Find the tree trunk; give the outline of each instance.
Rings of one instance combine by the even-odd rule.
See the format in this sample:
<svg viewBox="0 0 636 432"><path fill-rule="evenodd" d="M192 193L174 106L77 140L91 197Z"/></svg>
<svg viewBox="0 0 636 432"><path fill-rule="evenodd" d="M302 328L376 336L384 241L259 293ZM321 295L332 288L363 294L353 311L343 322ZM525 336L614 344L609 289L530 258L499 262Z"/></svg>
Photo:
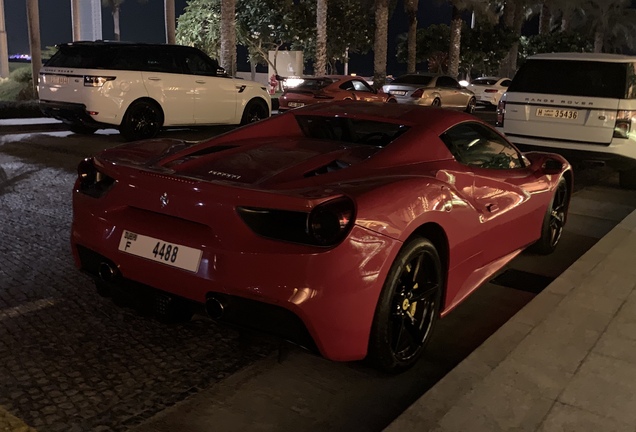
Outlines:
<svg viewBox="0 0 636 432"><path fill-rule="evenodd" d="M121 40L120 29L120 5L118 4L113 5L112 13L114 29L114 35L115 41L119 41Z"/></svg>
<svg viewBox="0 0 636 432"><path fill-rule="evenodd" d="M546 0L544 1L541 6L540 16L539 21L539 27L538 32L542 35L548 34L550 32L551 14Z"/></svg>
<svg viewBox="0 0 636 432"><path fill-rule="evenodd" d="M77 41L81 40L81 27L80 10L79 12L80 4L80 0L71 0L72 25L73 29L73 41Z"/></svg>
<svg viewBox="0 0 636 432"><path fill-rule="evenodd" d="M601 53L603 52L604 40L604 33L602 29L598 29L595 31L594 40L594 52L597 53Z"/></svg>
<svg viewBox="0 0 636 432"><path fill-rule="evenodd" d="M417 28L417 20L418 4L419 0L405 0L405 7L408 18L409 27L408 31L407 42L408 51L407 56L407 73L414 73L416 70L416 52L417 48L416 44Z"/></svg>
<svg viewBox="0 0 636 432"><path fill-rule="evenodd" d="M448 72L450 76L457 78L459 73L459 65L461 45L461 33L462 21L461 14L458 8L453 5L452 17L451 21L450 34L449 61L449 68Z"/></svg>
<svg viewBox="0 0 636 432"><path fill-rule="evenodd" d="M374 46L374 87L377 89L384 85L386 78L387 55L388 33L388 0L375 0L375 25L376 23Z"/></svg>
<svg viewBox="0 0 636 432"><path fill-rule="evenodd" d="M514 24L515 6L514 0L506 0L504 3L503 16L503 20L504 26L509 27L507 28L512 28Z"/></svg>
<svg viewBox="0 0 636 432"><path fill-rule="evenodd" d="M510 31L514 31L516 11L516 6L513 0L506 0L504 8L504 13L503 18L505 27ZM515 52L512 52L516 49L512 46L504 58L500 63L499 68L498 75L504 77L511 77L510 72L512 68L511 63L513 57L517 58L516 57L518 50L518 45Z"/></svg>
<svg viewBox="0 0 636 432"><path fill-rule="evenodd" d="M176 31L175 4L175 0L164 0L164 12L165 22L166 44L176 44Z"/></svg>
<svg viewBox="0 0 636 432"><path fill-rule="evenodd" d="M256 63L255 61L251 61L250 64L251 80L254 81L256 80Z"/></svg>
<svg viewBox="0 0 636 432"><path fill-rule="evenodd" d="M314 68L314 74L318 76L322 76L326 75L327 71L327 22L328 0L317 0L317 21L316 28L317 32L316 43L316 60Z"/></svg>
<svg viewBox="0 0 636 432"><path fill-rule="evenodd" d="M231 77L236 74L236 35L235 18L236 0L221 0L221 57L220 61L221 65Z"/></svg>
<svg viewBox="0 0 636 432"><path fill-rule="evenodd" d="M4 4L4 0L0 0L0 78L5 78L9 76L9 63L8 65L9 58L7 40L7 36L5 24Z"/></svg>
<svg viewBox="0 0 636 432"><path fill-rule="evenodd" d="M38 95L38 82L39 72L41 68L41 51L40 28L38 2L37 0L27 0L27 20L29 31L29 41L31 58L32 76L32 82L34 91L34 95Z"/></svg>

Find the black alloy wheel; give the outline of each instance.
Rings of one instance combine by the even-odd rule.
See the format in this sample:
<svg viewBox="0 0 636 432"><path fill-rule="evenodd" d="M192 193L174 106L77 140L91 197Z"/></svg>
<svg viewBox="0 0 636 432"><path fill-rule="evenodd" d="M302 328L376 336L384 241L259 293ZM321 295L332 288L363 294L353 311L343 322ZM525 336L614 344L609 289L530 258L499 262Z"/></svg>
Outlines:
<svg viewBox="0 0 636 432"><path fill-rule="evenodd" d="M268 116L268 111L267 107L264 102L257 100L251 100L247 105L244 111L241 121L241 125L245 125L251 123L256 122L265 118Z"/></svg>
<svg viewBox="0 0 636 432"><path fill-rule="evenodd" d="M569 192L566 180L561 178L555 190L554 194L543 221L541 237L530 249L537 253L547 255L555 250L562 236L568 209L569 201Z"/></svg>
<svg viewBox="0 0 636 432"><path fill-rule="evenodd" d="M163 122L163 114L159 106L152 102L148 101L136 101L128 109L125 115L121 128L121 132L127 140L135 140L151 138L155 137L161 129Z"/></svg>
<svg viewBox="0 0 636 432"><path fill-rule="evenodd" d="M369 357L382 369L391 373L400 372L412 366L421 356L432 334L440 310L444 278L440 258L434 246L428 239L416 238L408 243L398 255L390 270L379 300L374 319L369 347Z"/></svg>

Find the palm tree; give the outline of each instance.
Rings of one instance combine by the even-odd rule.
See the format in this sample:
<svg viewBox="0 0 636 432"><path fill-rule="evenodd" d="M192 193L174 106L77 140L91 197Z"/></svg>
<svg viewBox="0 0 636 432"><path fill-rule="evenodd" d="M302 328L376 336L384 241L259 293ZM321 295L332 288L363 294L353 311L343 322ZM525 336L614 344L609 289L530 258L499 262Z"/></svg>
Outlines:
<svg viewBox="0 0 636 432"><path fill-rule="evenodd" d="M461 45L461 32L463 20L461 15L463 11L473 11L482 18L494 19L494 15L490 9L491 1L487 0L449 0L452 7L452 15L450 29L449 66L448 74L456 78L459 72L459 68Z"/></svg>
<svg viewBox="0 0 636 432"><path fill-rule="evenodd" d="M636 11L631 8L631 0L588 0L583 6L584 16L591 25L591 29L594 35L594 52L599 53L609 48L610 41L617 38L621 40L623 45L632 48L636 45L634 35L636 32Z"/></svg>
<svg viewBox="0 0 636 432"><path fill-rule="evenodd" d="M165 23L166 39L166 43L171 44L176 44L176 28L175 5L175 0L164 0L164 11Z"/></svg>
<svg viewBox="0 0 636 432"><path fill-rule="evenodd" d="M114 37L116 41L121 41L120 22L120 16L121 6L124 0L102 0L101 2L103 7L108 7L111 11L113 19ZM147 3L148 0L136 0L140 3Z"/></svg>
<svg viewBox="0 0 636 432"><path fill-rule="evenodd" d="M389 0L375 0L375 23L376 27L375 31L374 50L374 76L373 80L375 88L379 88L385 83L386 79L387 52L388 38Z"/></svg>
<svg viewBox="0 0 636 432"><path fill-rule="evenodd" d="M9 59L7 40L7 36L5 24L4 4L4 0L0 0L0 78L5 78L9 76L9 65L8 63Z"/></svg>
<svg viewBox="0 0 636 432"><path fill-rule="evenodd" d="M327 22L328 0L317 0L317 8L316 12L317 16L317 22L316 27L317 31L316 44L316 60L314 70L315 75L321 76L326 74L327 56Z"/></svg>
<svg viewBox="0 0 636 432"><path fill-rule="evenodd" d="M404 7L408 18L409 26L407 40L407 73L414 73L416 69L416 46L417 24L417 16L419 0L404 0Z"/></svg>
<svg viewBox="0 0 636 432"><path fill-rule="evenodd" d="M27 0L27 20L29 31L29 41L31 58L32 80L34 95L37 95L37 91L39 72L41 68L41 51L40 30L38 0Z"/></svg>
<svg viewBox="0 0 636 432"><path fill-rule="evenodd" d="M552 17L549 6L549 0L544 0L539 5L540 9L539 16L539 26L538 33L543 35L550 32L551 21Z"/></svg>
<svg viewBox="0 0 636 432"><path fill-rule="evenodd" d="M221 39L220 62L221 66L232 76L234 76L236 72L236 0L221 0Z"/></svg>

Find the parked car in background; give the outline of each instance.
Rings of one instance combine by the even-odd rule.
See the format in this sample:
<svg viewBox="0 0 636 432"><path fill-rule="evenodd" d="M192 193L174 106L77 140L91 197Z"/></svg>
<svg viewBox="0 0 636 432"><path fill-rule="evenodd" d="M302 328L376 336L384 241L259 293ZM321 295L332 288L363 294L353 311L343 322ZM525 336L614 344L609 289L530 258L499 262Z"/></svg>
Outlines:
<svg viewBox="0 0 636 432"><path fill-rule="evenodd" d="M507 78L491 77L480 77L473 79L466 88L474 93L478 104L482 104L494 107L496 107L502 95L504 94L511 82L511 79Z"/></svg>
<svg viewBox="0 0 636 432"><path fill-rule="evenodd" d="M40 72L39 81L40 106L45 115L62 120L76 133L90 134L101 128L118 128L127 139L152 138L163 127L223 124L244 124L271 116L271 99L265 86L256 82L228 77L223 68L201 51L190 46L109 42L73 42L58 46L58 52L46 62Z"/></svg>
<svg viewBox="0 0 636 432"><path fill-rule="evenodd" d="M475 94L471 91L462 87L455 79L449 76L428 74L406 74L397 78L390 83L383 86L384 92L394 96L399 103L415 104L426 106L440 106L445 108L458 109L464 110L469 113L474 112L476 101Z"/></svg>
<svg viewBox="0 0 636 432"><path fill-rule="evenodd" d="M413 365L422 354L438 318L445 315L529 245L541 254L554 251L564 229L572 187L571 166L559 155L535 152L523 155L490 125L466 113L409 105L340 101L312 104L198 143L168 139L136 142L109 149L80 163L73 194L72 249L76 265L94 278L100 293L156 289L147 301L162 311L204 305L209 315L218 320L276 332L337 362L369 358L386 371L399 372Z"/></svg>
<svg viewBox="0 0 636 432"><path fill-rule="evenodd" d="M396 102L395 98L387 94L380 90L375 90L361 77L346 75L329 75L321 77L312 77L304 78L302 82L293 88L287 88L279 98L279 111L283 112L291 109L322 102L340 100L352 100L372 102Z"/></svg>
<svg viewBox="0 0 636 432"><path fill-rule="evenodd" d="M573 158L605 162L619 172L620 185L625 188L636 189L636 56L588 53L548 53L529 57L516 74L508 90L501 99L498 109L497 126L510 140L526 149L549 149Z"/></svg>

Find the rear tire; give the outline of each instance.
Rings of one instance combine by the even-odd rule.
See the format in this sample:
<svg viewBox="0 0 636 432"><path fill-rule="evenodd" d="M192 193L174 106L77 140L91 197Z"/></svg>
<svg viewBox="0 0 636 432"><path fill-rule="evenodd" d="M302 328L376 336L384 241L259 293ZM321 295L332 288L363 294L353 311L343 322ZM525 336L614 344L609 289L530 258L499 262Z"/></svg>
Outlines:
<svg viewBox="0 0 636 432"><path fill-rule="evenodd" d="M82 124L76 123L69 125L69 129L74 133L84 135L89 135L94 134L97 130L97 128L86 126Z"/></svg>
<svg viewBox="0 0 636 432"><path fill-rule="evenodd" d="M636 189L636 168L619 172L619 184L621 188L626 189Z"/></svg>
<svg viewBox="0 0 636 432"><path fill-rule="evenodd" d="M464 111L470 114L473 114L475 110L476 106L476 99L471 97Z"/></svg>
<svg viewBox="0 0 636 432"><path fill-rule="evenodd" d="M566 180L561 178L556 188L549 206L544 217L540 239L529 248L530 251L538 254L545 255L552 253L556 248L560 240L563 230L567 214L569 201L569 192Z"/></svg>
<svg viewBox="0 0 636 432"><path fill-rule="evenodd" d="M152 138L156 136L160 130L163 124L163 113L160 107L154 102L144 100L140 100L133 103L127 110L120 128L121 134L128 140L136 140Z"/></svg>
<svg viewBox="0 0 636 432"><path fill-rule="evenodd" d="M379 368L390 373L396 373L408 369L418 361L431 337L438 318L441 304L444 277L441 262L437 250L429 240L424 238L415 238L406 244L398 254L388 274L377 305L371 331L369 346L369 358Z"/></svg>
<svg viewBox="0 0 636 432"><path fill-rule="evenodd" d="M431 106L436 107L441 107L441 100L439 98L435 98L431 104Z"/></svg>
<svg viewBox="0 0 636 432"><path fill-rule="evenodd" d="M267 105L262 101L257 99L253 99L246 105L241 121L241 125L244 125L258 121L268 117L268 110Z"/></svg>

